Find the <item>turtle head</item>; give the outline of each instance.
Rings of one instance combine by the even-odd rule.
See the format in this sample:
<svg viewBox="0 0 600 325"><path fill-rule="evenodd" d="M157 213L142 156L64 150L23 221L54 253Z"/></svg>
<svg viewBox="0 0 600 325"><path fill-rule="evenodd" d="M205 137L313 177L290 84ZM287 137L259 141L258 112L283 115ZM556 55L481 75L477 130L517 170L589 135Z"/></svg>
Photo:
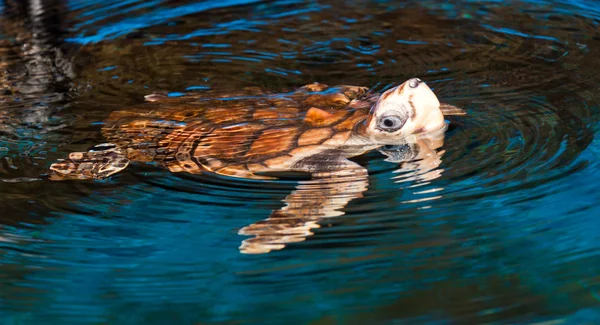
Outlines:
<svg viewBox="0 0 600 325"><path fill-rule="evenodd" d="M417 78L413 78L396 87L388 90L381 95L376 104L372 107L366 122L366 127L365 132L367 136L380 140L387 141L400 139L413 134L423 133L442 129L444 125L444 116L440 108L440 103L437 97L429 87L424 82Z"/></svg>

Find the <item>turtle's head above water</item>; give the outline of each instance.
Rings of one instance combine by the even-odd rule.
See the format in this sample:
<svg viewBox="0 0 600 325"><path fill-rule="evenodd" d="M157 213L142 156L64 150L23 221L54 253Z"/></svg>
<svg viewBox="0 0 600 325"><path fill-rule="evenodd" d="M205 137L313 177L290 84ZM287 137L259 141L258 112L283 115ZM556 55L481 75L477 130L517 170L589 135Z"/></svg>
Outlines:
<svg viewBox="0 0 600 325"><path fill-rule="evenodd" d="M444 127L444 116L440 108L440 103L437 97L429 87L424 82L417 78L413 78L396 87L388 90L382 94L376 104L372 107L366 122L365 135L378 140L387 141L401 139L410 135L440 130Z"/></svg>

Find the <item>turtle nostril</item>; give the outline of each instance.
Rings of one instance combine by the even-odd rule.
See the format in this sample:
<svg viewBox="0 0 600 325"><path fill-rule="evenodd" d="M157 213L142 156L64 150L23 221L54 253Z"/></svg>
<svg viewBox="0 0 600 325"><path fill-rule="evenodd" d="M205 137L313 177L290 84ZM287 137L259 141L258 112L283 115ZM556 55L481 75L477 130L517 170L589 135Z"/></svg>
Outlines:
<svg viewBox="0 0 600 325"><path fill-rule="evenodd" d="M418 78L413 78L409 80L409 85L411 88L415 88L418 87L418 86L421 82L422 81Z"/></svg>

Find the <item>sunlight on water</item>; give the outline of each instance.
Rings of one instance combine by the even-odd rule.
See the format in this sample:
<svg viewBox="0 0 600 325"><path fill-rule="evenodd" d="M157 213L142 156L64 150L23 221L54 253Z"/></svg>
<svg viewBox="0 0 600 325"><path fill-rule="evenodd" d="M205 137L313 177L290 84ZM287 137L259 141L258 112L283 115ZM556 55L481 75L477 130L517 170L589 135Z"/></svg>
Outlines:
<svg viewBox="0 0 600 325"><path fill-rule="evenodd" d="M0 318L3 324L290 324L600 324L598 175L599 164L598 27L600 14L594 1L463 1L456 5L438 1L155 1L46 1L2 1L0 33L0 247L2 258ZM468 115L446 117L450 125L442 137L380 147L351 159L362 169L328 178L286 172L277 179L242 179L208 173L170 172L186 166L159 163L154 139L199 120L234 119L242 113L252 117L262 106L279 107L279 115L269 120L278 128L286 119L305 118L293 93L301 86L314 83L363 86L378 94L416 76L425 81L441 101L466 109ZM103 180L52 182L48 167L75 152L85 153L101 144L145 137L126 166L117 150L106 157L119 172ZM256 133L225 144L239 149L258 140ZM314 93L334 101L337 89ZM125 126L111 133L115 120ZM182 104L186 98L194 98L197 104ZM140 113L151 121L140 125ZM197 108L206 105L213 117ZM282 138L268 146L281 146Z"/></svg>

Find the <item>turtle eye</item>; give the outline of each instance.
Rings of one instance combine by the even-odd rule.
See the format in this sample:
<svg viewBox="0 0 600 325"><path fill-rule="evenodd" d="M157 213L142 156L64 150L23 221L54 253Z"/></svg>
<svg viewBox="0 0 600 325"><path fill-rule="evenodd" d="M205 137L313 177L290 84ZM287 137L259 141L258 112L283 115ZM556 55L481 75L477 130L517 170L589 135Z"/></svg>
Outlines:
<svg viewBox="0 0 600 325"><path fill-rule="evenodd" d="M389 116L384 116L379 119L378 124L378 128L383 131L388 132L394 132L398 130L403 126L405 121L400 117L395 115L387 115Z"/></svg>

